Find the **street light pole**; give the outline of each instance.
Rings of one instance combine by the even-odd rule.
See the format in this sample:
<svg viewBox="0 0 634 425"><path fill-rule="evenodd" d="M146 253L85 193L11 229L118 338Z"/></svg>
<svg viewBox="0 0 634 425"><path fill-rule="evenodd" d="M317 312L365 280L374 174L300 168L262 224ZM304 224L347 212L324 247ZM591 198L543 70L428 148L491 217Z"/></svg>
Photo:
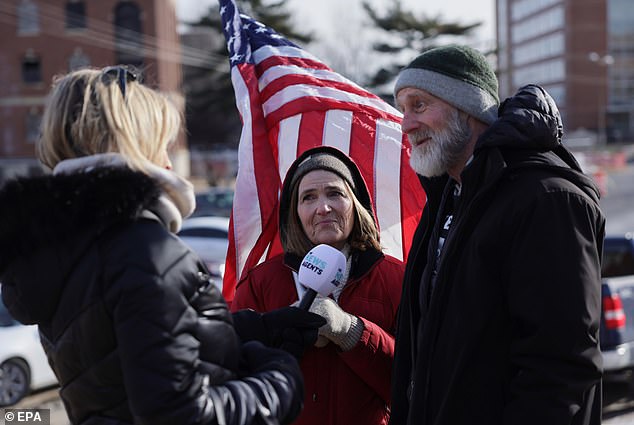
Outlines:
<svg viewBox="0 0 634 425"><path fill-rule="evenodd" d="M597 144L602 146L606 144L607 140L606 133L606 118L608 98L608 92L607 77L604 80L597 83L598 88L597 105ZM612 55L608 54L602 56L598 53L593 51L588 54L588 59L592 62L602 67L608 67L614 63L614 58Z"/></svg>

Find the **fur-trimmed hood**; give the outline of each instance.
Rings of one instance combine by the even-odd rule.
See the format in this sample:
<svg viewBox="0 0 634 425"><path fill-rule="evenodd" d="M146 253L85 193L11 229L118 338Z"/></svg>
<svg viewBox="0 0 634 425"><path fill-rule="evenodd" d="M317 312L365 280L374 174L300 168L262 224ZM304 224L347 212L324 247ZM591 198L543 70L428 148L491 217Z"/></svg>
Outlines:
<svg viewBox="0 0 634 425"><path fill-rule="evenodd" d="M4 287L14 286L15 290L23 294L34 293L33 302L42 304L29 307L31 311L40 309L43 318L52 313L58 296L63 288L66 277L88 246L106 230L118 224L135 219L144 211L156 203L163 190L158 183L146 174L121 167L105 167L82 173L50 175L18 179L8 182L0 192L0 280Z"/></svg>

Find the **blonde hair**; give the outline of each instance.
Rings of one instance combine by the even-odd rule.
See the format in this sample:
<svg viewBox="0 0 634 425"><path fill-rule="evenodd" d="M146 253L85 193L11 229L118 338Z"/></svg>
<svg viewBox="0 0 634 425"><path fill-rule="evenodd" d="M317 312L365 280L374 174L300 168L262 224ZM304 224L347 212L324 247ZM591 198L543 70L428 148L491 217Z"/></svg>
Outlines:
<svg viewBox="0 0 634 425"><path fill-rule="evenodd" d="M37 156L43 164L52 169L62 160L103 153L116 152L121 154L132 168L145 172L144 164L148 161L158 164L169 144L177 138L181 123L181 117L177 108L166 95L139 83L133 73L126 73L122 82L105 73L111 67L103 70L93 69L82 69L56 78L48 98L42 120L40 138L37 145Z"/></svg>
<svg viewBox="0 0 634 425"><path fill-rule="evenodd" d="M359 200L354 192L346 180L340 177L343 182L347 192L353 203L354 208L354 220L353 227L347 241L353 250L357 250L364 251L369 248L381 251L379 235L378 229L375 221L372 216ZM294 254L303 257L315 244L310 240L306 234L299 218L298 209L298 200L299 184L303 178L296 182L292 188L287 220L287 228L281 239L282 246L285 252Z"/></svg>

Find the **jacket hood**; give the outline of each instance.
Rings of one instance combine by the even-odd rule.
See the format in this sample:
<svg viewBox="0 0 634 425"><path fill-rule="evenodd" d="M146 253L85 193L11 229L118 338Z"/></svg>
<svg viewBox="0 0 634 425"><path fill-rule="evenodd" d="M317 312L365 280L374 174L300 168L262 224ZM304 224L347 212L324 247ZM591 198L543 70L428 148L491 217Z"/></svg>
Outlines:
<svg viewBox="0 0 634 425"><path fill-rule="evenodd" d="M156 202L161 193L160 187L150 176L124 167L111 168L98 168L86 173L50 175L12 180L0 190L0 256L0 281L3 287L2 295L14 317L24 323L34 323L52 315L68 274L93 241L108 228L135 218L143 211Z"/></svg>
<svg viewBox="0 0 634 425"><path fill-rule="evenodd" d="M520 88L514 96L508 98L501 104L498 112L499 118L479 138L475 149L474 156L488 149L499 148L509 169L517 169L525 167L536 168L547 168L572 182L597 202L599 198L599 190L591 178L585 175L576 159L562 144L563 126L560 113L552 97L542 87L532 84Z"/></svg>
<svg viewBox="0 0 634 425"><path fill-rule="evenodd" d="M498 110L498 119L481 136L476 146L476 152L480 149L490 147L503 147L517 149L533 149L541 151L553 150L560 145L563 133L563 126L560 113L552 97L542 87L535 85L528 85L519 89L515 95L506 99L500 106Z"/></svg>
<svg viewBox="0 0 634 425"><path fill-rule="evenodd" d="M279 224L280 234L283 239L287 228L289 209L292 194L295 185L299 184L300 179L294 180L295 175L298 171L298 167L308 158L312 155L321 154L326 154L331 155L340 160L351 174L355 195L360 202L370 214L376 223L376 216L373 209L373 205L364 179L356 163L347 155L343 152L333 147L327 146L320 146L305 151L293 162L288 171L284 180L281 193L279 206Z"/></svg>

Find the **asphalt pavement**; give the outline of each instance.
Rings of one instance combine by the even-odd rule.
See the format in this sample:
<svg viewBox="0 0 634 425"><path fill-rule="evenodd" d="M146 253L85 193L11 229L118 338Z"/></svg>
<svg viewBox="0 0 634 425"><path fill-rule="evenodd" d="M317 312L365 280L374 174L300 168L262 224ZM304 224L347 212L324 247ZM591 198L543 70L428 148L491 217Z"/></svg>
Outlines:
<svg viewBox="0 0 634 425"><path fill-rule="evenodd" d="M634 424L634 381L628 382L608 382L604 383L604 404L602 425L630 425ZM58 395L57 388L39 392L26 398L11 408L20 409L50 409L51 415L50 425L70 425L62 403ZM5 425L4 418L0 418L0 425Z"/></svg>
<svg viewBox="0 0 634 425"><path fill-rule="evenodd" d="M9 408L14 409L50 409L50 425L70 425L70 422L66 413L62 402L59 396L57 388L50 389L36 392L25 398L17 404ZM0 421L0 425L5 425L4 415L2 415Z"/></svg>

